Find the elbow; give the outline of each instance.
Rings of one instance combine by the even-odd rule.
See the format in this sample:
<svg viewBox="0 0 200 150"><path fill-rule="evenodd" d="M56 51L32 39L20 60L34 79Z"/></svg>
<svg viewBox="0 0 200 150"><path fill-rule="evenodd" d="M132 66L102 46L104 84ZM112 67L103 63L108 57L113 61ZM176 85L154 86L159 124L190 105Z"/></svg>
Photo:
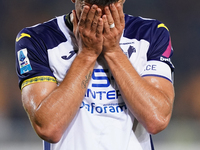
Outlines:
<svg viewBox="0 0 200 150"><path fill-rule="evenodd" d="M38 127L34 127L37 134L40 138L50 143L58 143L60 140L62 136L62 133L55 128L57 127L53 128L46 128L40 127L36 126Z"/></svg>
<svg viewBox="0 0 200 150"><path fill-rule="evenodd" d="M169 122L170 119L168 118L164 118L166 119L156 119L150 122L146 127L146 129L150 134L154 135L162 131L168 126Z"/></svg>

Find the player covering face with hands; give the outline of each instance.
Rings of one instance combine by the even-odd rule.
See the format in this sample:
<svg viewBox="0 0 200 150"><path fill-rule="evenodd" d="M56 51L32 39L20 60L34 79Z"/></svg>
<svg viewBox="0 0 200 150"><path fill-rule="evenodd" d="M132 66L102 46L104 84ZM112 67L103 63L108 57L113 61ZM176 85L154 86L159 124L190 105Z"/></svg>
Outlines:
<svg viewBox="0 0 200 150"><path fill-rule="evenodd" d="M72 15L71 16L73 24L74 30L73 30L79 45L79 51L86 49L87 51L89 50L90 55L94 55L93 54L97 56L103 52L104 53L111 52L116 49L117 50L121 50L119 43L125 24L124 17L123 8L122 10L123 3L126 1L120 1L114 0L112 1L108 1L103 3L103 5L101 1L97 2L101 4L101 5L92 4L92 2L88 1L74 1L76 4L76 11L74 10Z"/></svg>
<svg viewBox="0 0 200 150"><path fill-rule="evenodd" d="M31 124L38 135L44 142L44 150L154 150L151 134L155 134L165 129L169 123L172 112L174 98L173 77L174 67L171 61L173 50L171 44L171 40L168 28L161 21L150 19L146 19L125 14L123 11L124 0L71 0L75 5L75 10L66 15L59 16L47 22L23 29L18 35L16 41L16 66L22 97L22 103L29 117Z"/></svg>

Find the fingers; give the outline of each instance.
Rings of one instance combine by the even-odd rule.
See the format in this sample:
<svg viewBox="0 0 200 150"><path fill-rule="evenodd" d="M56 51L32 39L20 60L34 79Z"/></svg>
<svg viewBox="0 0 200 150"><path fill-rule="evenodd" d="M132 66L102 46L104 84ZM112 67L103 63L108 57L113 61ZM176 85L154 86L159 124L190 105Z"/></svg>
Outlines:
<svg viewBox="0 0 200 150"><path fill-rule="evenodd" d="M96 37L98 38L102 37L103 31L103 20L104 19L100 18L98 20L98 25L96 31Z"/></svg>
<svg viewBox="0 0 200 150"><path fill-rule="evenodd" d="M104 9L105 14L103 16L101 20L102 11L97 5L93 5L90 7L86 5L85 5L81 14L80 19L78 23L74 22L76 29L76 25L79 26L79 31L86 31L85 33L89 34L90 33L96 34L97 30L100 31L102 26L101 21L103 20L104 31L107 33L108 33L113 30L113 31L117 29L120 30L122 30L122 26L124 26L124 15L122 7L120 4L121 3L114 3L107 6ZM75 12L72 13L75 14ZM76 19L75 21L77 21Z"/></svg>
<svg viewBox="0 0 200 150"><path fill-rule="evenodd" d="M88 6L84 6L83 10L81 14L79 23L79 27L85 30L90 31L93 33L96 33L97 28L99 24L98 25L99 21L100 17L101 19L102 12L100 8L99 9L97 5L92 5L91 8ZM99 28L101 28L101 23L100 26Z"/></svg>
<svg viewBox="0 0 200 150"><path fill-rule="evenodd" d="M91 7L89 12L88 13L87 18L85 24L86 29L90 29L95 18L96 11L98 7L96 5L92 5L92 7ZM95 20L96 22L97 24L97 20Z"/></svg>
<svg viewBox="0 0 200 150"><path fill-rule="evenodd" d="M110 28L110 26L114 23L115 25L115 23L110 10L108 6L107 5L104 9L105 15L103 15L102 20L103 18L104 26L104 33L108 33L107 34L112 30L115 28Z"/></svg>
<svg viewBox="0 0 200 150"><path fill-rule="evenodd" d="M88 13L90 9L89 6L85 5L87 6L84 6L83 10L80 17L79 24L78 22L79 27L82 27L82 29L85 25L86 20Z"/></svg>
<svg viewBox="0 0 200 150"><path fill-rule="evenodd" d="M102 22L98 19L100 19L102 14L101 12L101 9L99 8L97 8L96 13L95 13L93 21L91 25L91 32L94 32L92 33L96 32L97 28L99 25L99 23L100 23ZM101 18L101 20L102 20L102 19ZM99 22L99 21L100 21L101 22ZM101 26L101 25L100 24L100 26Z"/></svg>
<svg viewBox="0 0 200 150"><path fill-rule="evenodd" d="M110 31L110 26L108 22L108 19L106 15L103 15L102 20L103 18L104 31L104 33L108 34Z"/></svg>
<svg viewBox="0 0 200 150"><path fill-rule="evenodd" d="M118 3L117 6L118 13L119 15L119 19L122 25L126 25L125 24L124 14L122 6Z"/></svg>
<svg viewBox="0 0 200 150"><path fill-rule="evenodd" d="M110 11L111 17L112 17L115 24L115 27L118 28L120 27L121 23L120 24L119 14L117 9L115 5L116 4L111 4L110 7ZM109 23L109 19L108 17L108 21Z"/></svg>
<svg viewBox="0 0 200 150"><path fill-rule="evenodd" d="M105 9L105 14L107 18L107 22L109 26L110 25L114 23L113 17L110 10L108 6L106 6Z"/></svg>
<svg viewBox="0 0 200 150"><path fill-rule="evenodd" d="M124 20L124 15L122 7L120 4L121 3L116 3L118 4L110 4L108 8L108 6L104 8L106 9L104 9L105 11L105 15L107 16L107 20L106 20L108 24L107 26L106 24L107 28L109 24L109 28L110 28L110 24L111 26L114 22L116 28L119 29L120 29L123 24L124 26L125 21ZM112 28L109 30L114 30L114 28Z"/></svg>
<svg viewBox="0 0 200 150"><path fill-rule="evenodd" d="M74 24L76 29L74 29L75 36L79 47L81 51L90 52L91 52L96 55L101 53L103 45L103 21L101 17L102 13L101 9L96 5L92 5L91 7L87 6L84 6L84 7L79 18L79 20L77 19L73 24ZM75 15L74 11L73 14ZM78 20L78 25L77 22L76 22Z"/></svg>

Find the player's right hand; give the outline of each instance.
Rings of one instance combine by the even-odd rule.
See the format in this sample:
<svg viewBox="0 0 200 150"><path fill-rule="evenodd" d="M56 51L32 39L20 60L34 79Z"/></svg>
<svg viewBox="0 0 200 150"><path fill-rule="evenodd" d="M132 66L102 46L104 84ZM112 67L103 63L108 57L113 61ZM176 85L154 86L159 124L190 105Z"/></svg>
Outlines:
<svg viewBox="0 0 200 150"><path fill-rule="evenodd" d="M77 18L76 13L77 12L73 11L73 31L77 41L79 49L79 53L84 52L86 55L98 57L102 51L103 47L103 21L101 17L102 13L101 9L96 5L92 5L91 7L87 6L84 6L79 21Z"/></svg>

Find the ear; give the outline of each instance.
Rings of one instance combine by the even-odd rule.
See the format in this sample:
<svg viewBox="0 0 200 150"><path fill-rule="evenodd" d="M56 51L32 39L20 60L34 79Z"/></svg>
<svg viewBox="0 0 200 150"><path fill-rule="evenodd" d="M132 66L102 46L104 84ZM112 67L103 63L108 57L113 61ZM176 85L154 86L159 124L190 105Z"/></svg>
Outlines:
<svg viewBox="0 0 200 150"><path fill-rule="evenodd" d="M74 3L75 3L75 0L70 0Z"/></svg>

